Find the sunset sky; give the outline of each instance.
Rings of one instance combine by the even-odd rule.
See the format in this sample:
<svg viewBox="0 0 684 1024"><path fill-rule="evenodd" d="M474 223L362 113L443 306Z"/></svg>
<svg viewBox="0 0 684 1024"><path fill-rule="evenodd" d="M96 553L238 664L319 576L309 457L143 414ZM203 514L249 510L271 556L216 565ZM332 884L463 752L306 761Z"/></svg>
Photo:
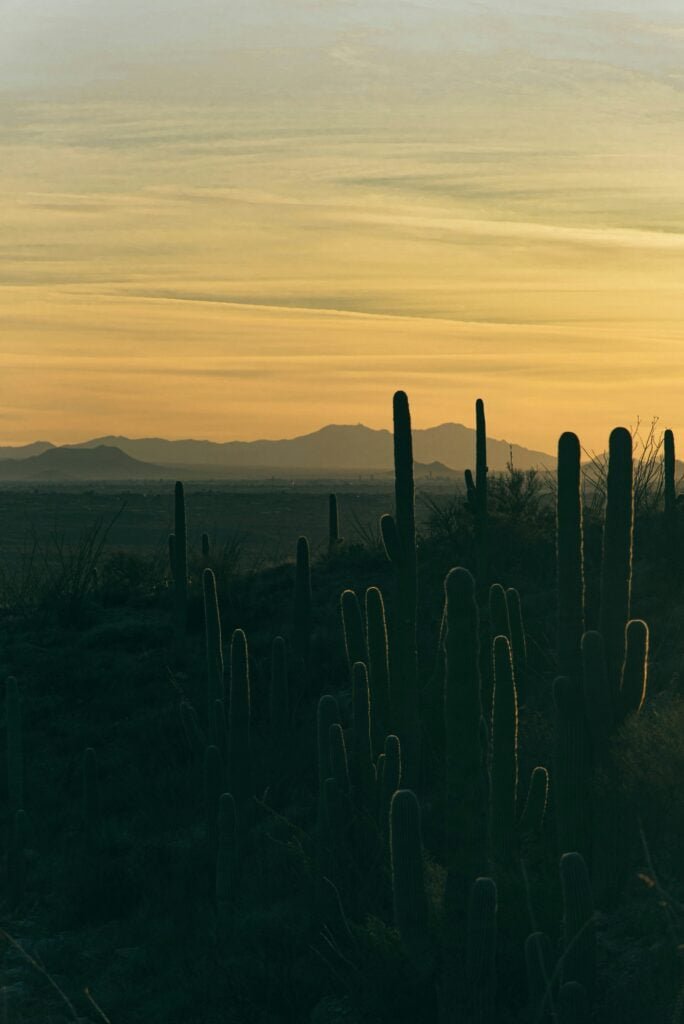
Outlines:
<svg viewBox="0 0 684 1024"><path fill-rule="evenodd" d="M648 11L645 0L595 0L590 4L437 0L194 0L3 0L0 48L0 443L69 442L109 433L216 439L294 436L331 422L390 426L392 390L408 390L416 426L472 421L475 398L486 399L490 435L549 451L564 428L576 430L587 447L602 448L612 425L652 419L674 428L684 451L684 6L669 0Z"/></svg>

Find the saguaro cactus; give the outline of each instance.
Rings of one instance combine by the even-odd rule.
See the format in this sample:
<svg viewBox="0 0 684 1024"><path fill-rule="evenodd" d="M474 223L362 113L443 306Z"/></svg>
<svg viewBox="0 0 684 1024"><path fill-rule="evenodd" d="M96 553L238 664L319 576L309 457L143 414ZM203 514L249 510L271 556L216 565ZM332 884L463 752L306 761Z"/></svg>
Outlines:
<svg viewBox="0 0 684 1024"><path fill-rule="evenodd" d="M390 828L391 863L395 921L406 953L420 974L429 974L433 964L432 947L429 928L429 909L424 876L420 807L414 792L402 788L394 794L391 805Z"/></svg>
<svg viewBox="0 0 684 1024"><path fill-rule="evenodd" d="M311 628L311 577L308 539L302 536L298 539L296 553L295 587L294 592L292 645L297 667L306 678L308 670Z"/></svg>
<svg viewBox="0 0 684 1024"><path fill-rule="evenodd" d="M174 639L175 651L178 659L182 660L185 655L185 639L187 628L187 586L188 582L186 512L184 489L183 483L179 481L175 483L174 500L174 526L173 541L170 545L170 551L172 558L172 572L174 584Z"/></svg>
<svg viewBox="0 0 684 1024"><path fill-rule="evenodd" d="M625 633L625 658L622 669L620 690L619 719L623 720L641 709L647 691L649 635L648 625L643 620L631 620L627 625Z"/></svg>
<svg viewBox="0 0 684 1024"><path fill-rule="evenodd" d="M412 442L410 413L407 395L402 390L394 394L393 410L394 422L395 516L382 516L381 526L386 552L394 567L396 590L395 610L391 633L392 652L390 661L392 676L392 728L400 738L404 759L405 781L410 785L416 785L419 775L420 751L420 734L416 637L417 576Z"/></svg>
<svg viewBox="0 0 684 1024"><path fill-rule="evenodd" d="M384 604L382 594L378 587L369 587L365 595L366 630L367 636L369 683L371 698L371 724L373 747L376 751L380 749L387 734L391 717L390 704L390 683L389 654Z"/></svg>
<svg viewBox="0 0 684 1024"><path fill-rule="evenodd" d="M675 531L676 509L675 462L675 450L674 435L671 429L666 429L663 436L663 475L664 509L665 524L671 540L674 540Z"/></svg>
<svg viewBox="0 0 684 1024"><path fill-rule="evenodd" d="M356 806L369 812L373 806L375 790L375 773L371 746L370 727L370 704L367 671L365 664L358 662L353 665L352 682L352 749L351 770L352 790Z"/></svg>
<svg viewBox="0 0 684 1024"><path fill-rule="evenodd" d="M498 864L509 863L514 853L518 775L517 748L517 700L510 645L506 636L496 636L493 646L494 683L492 717L491 818L492 853Z"/></svg>
<svg viewBox="0 0 684 1024"><path fill-rule="evenodd" d="M219 724L216 719L216 701L224 701L224 670L220 616L218 604L215 575L211 569L206 568L203 573L203 591L205 622L205 633L207 672L207 714L210 742L217 745L220 743Z"/></svg>
<svg viewBox="0 0 684 1024"><path fill-rule="evenodd" d="M368 655L362 613L356 593L350 589L345 589L341 596L341 608L346 655L350 674L353 666L357 661L368 665Z"/></svg>
<svg viewBox="0 0 684 1024"><path fill-rule="evenodd" d="M557 646L560 674L579 681L582 675L581 652L581 640L584 629L583 531L580 463L581 453L579 440L574 433L566 432L561 435L558 445L557 528L557 591L558 595Z"/></svg>
<svg viewBox="0 0 684 1024"><path fill-rule="evenodd" d="M509 616L511 649L518 702L519 707L524 704L527 693L527 649L522 607L519 592L514 588L506 588L506 599Z"/></svg>
<svg viewBox="0 0 684 1024"><path fill-rule="evenodd" d="M471 888L468 911L465 1000L466 1004L466 1019L474 1024L496 1024L496 982L497 890L495 882L491 878L481 877L476 879Z"/></svg>
<svg viewBox="0 0 684 1024"><path fill-rule="evenodd" d="M486 756L486 744L483 739L481 691L479 660L479 619L475 596L475 584L472 576L464 567L450 570L445 581L445 674L444 705L446 748L446 836L448 877L445 897L448 910L465 907L470 887L475 879L486 871L488 866L488 832L489 780Z"/></svg>
<svg viewBox="0 0 684 1024"><path fill-rule="evenodd" d="M560 852L580 851L588 860L591 856L593 781L593 768L592 747L581 681L574 677L558 677L554 684L555 724L553 778L557 831Z"/></svg>
<svg viewBox="0 0 684 1024"><path fill-rule="evenodd" d="M233 794L237 807L241 826L247 825L249 816L249 802L253 792L250 737L250 686L247 639L242 629L236 629L232 636L230 656L231 675L230 682L228 775L229 790Z"/></svg>
<svg viewBox="0 0 684 1024"><path fill-rule="evenodd" d="M599 630L604 639L608 676L613 703L617 704L621 669L624 655L625 627L630 617L632 565L633 513L633 492L632 437L627 429L618 426L611 433L609 443L609 456L602 556Z"/></svg>
<svg viewBox="0 0 684 1024"><path fill-rule="evenodd" d="M475 510L475 534L477 553L477 574L478 584L482 586L486 583L488 572L488 551L487 534L488 530L487 483L488 468L487 463L487 446L485 412L483 399L476 399L476 466L474 504Z"/></svg>
<svg viewBox="0 0 684 1024"><path fill-rule="evenodd" d="M596 966L596 941L593 898L587 867L581 855L576 852L567 852L560 859L560 870L564 910L563 927L564 948L562 972L563 982L579 982L591 998L594 989Z"/></svg>

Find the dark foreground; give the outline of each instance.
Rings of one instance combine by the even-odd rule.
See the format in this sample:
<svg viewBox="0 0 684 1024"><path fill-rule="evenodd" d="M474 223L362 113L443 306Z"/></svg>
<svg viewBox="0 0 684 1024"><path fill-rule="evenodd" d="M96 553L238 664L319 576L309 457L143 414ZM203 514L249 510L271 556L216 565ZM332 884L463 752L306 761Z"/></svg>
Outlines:
<svg viewBox="0 0 684 1024"><path fill-rule="evenodd" d="M211 493L188 489L188 596L182 618L168 566L167 535L174 519L171 495L132 493L103 550L87 542L94 520L111 518L118 506L109 493L2 494L0 530L7 544L0 630L0 674L18 679L7 687L2 716L8 756L1 791L3 871L0 947L1 1000L7 1024L106 1020L131 1024L281 1024L288 1022L470 1022L484 1024L679 1022L684 994L684 858L684 709L680 681L684 608L676 550L682 523L666 521L659 501L637 505L630 619L646 619L650 628L647 698L618 715L600 672L592 674L577 716L562 717L552 691L564 653L557 648L556 508L529 479L513 477L490 489L484 570L476 510L463 496L436 495L439 510L422 508L417 553L417 682L414 719L407 712L405 569L390 562L378 541L377 519L394 505L392 494L339 494L342 543L327 551L326 493ZM604 510L584 509L586 627L601 622L602 537ZM363 605L367 587L382 589L390 633L390 690L384 690L377 619L365 635L352 598L346 598L347 644L340 614L340 594L351 587ZM23 526L28 512L64 532L80 521L81 542L71 535L61 552L26 569ZM456 565L480 572L478 625L465 573L451 578L447 664L440 639L445 576ZM225 683L218 672L214 634L205 642L205 604L212 613L212 579L204 565L214 570L224 643ZM511 614L505 623L490 581L518 590L523 607L525 651ZM299 533L311 542L310 604L301 544L298 570L291 560ZM236 530L260 538L239 548L230 542ZM241 662L242 632L247 637L249 679ZM497 644L497 674L492 671L492 636L508 636ZM210 553L201 556L201 531L210 533ZM590 712L595 691L604 717Z"/></svg>

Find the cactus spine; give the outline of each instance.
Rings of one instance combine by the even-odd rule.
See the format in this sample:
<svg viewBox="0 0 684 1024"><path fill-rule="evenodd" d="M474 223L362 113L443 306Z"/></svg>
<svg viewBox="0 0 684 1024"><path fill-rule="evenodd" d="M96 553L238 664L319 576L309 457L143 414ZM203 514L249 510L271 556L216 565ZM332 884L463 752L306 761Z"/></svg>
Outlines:
<svg viewBox="0 0 684 1024"><path fill-rule="evenodd" d="M416 637L417 574L412 441L410 412L407 395L402 391L397 391L393 403L395 486L395 516L382 516L381 526L387 554L394 567L396 592L394 617L391 634L391 661L392 683L391 691L392 727L401 741L404 760L405 781L410 785L415 785L419 779L420 756L420 734Z"/></svg>
<svg viewBox="0 0 684 1024"><path fill-rule="evenodd" d="M465 908L471 884L488 868L488 831L489 780L486 759L486 731L483 727L479 662L479 619L475 596L475 587L472 575L464 567L450 570L445 581L446 604L444 712L446 744L446 853L448 875L445 898L448 908Z"/></svg>
<svg viewBox="0 0 684 1024"><path fill-rule="evenodd" d="M503 864L511 862L514 851L518 778L517 745L518 718L517 713L517 700L510 645L506 636L496 636L493 647L494 683L492 715L491 810L491 827L492 853L497 863Z"/></svg>
<svg viewBox="0 0 684 1024"><path fill-rule="evenodd" d="M558 446L557 495L557 592L558 596L557 647L560 674L579 681L582 675L581 654L581 640L584 629L583 533L580 460L581 454L579 441L575 433L567 432L561 435Z"/></svg>
<svg viewBox="0 0 684 1024"><path fill-rule="evenodd" d="M429 928L429 910L424 875L420 809L417 798L412 790L400 789L394 795L391 802L390 833L392 880L395 922L399 931L403 947L419 974L424 975L429 973L432 967L432 952Z"/></svg>

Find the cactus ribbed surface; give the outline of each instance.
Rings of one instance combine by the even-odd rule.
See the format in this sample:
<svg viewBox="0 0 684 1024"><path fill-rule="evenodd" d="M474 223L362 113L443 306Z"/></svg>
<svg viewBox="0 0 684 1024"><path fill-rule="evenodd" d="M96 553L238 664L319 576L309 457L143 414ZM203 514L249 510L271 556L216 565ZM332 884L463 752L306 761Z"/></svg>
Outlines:
<svg viewBox="0 0 684 1024"><path fill-rule="evenodd" d="M491 878L481 877L476 879L471 888L468 908L465 999L466 1005L466 1019L473 1024L496 1024L496 952L497 930L497 886Z"/></svg>
<svg viewBox="0 0 684 1024"><path fill-rule="evenodd" d="M380 750L388 731L391 717L390 704L390 677L387 629L383 597L379 587L369 587L365 595L365 605L369 679L371 698L371 730L374 750Z"/></svg>
<svg viewBox="0 0 684 1024"><path fill-rule="evenodd" d="M447 909L461 908L463 914L472 882L488 870L488 833L489 782L486 752L486 731L483 727L479 657L479 618L475 595L475 584L472 576L465 568L453 568L445 579L446 605L444 713L446 745L446 854L448 875L446 895Z"/></svg>
<svg viewBox="0 0 684 1024"><path fill-rule="evenodd" d="M632 437L627 429L618 426L610 433L601 574L599 630L604 639L606 662L613 704L617 705L620 673L624 655L624 630L630 616L632 569L633 517L633 490Z"/></svg>
<svg viewBox="0 0 684 1024"><path fill-rule="evenodd" d="M648 625L641 620L631 620L627 625L625 633L625 659L622 668L620 694L619 719L623 720L632 715L638 713L642 706L647 692L649 637Z"/></svg>
<svg viewBox="0 0 684 1024"><path fill-rule="evenodd" d="M15 677L11 676L6 679L5 690L6 734L7 777L7 789L10 814L14 814L24 806L24 776L23 739L21 715L21 704L18 683Z"/></svg>
<svg viewBox="0 0 684 1024"><path fill-rule="evenodd" d="M517 747L518 720L517 713L517 699L509 639L502 635L497 635L493 645L494 679L491 740L492 755L491 764L491 826L492 854L498 865L510 862L514 853L518 774Z"/></svg>
<svg viewBox="0 0 684 1024"><path fill-rule="evenodd" d="M579 679L561 676L554 681L554 697L555 713L553 783L557 831L560 852L579 851L589 860L591 854L593 771L592 747L585 707L582 684Z"/></svg>
<svg viewBox="0 0 684 1024"><path fill-rule="evenodd" d="M566 432L561 435L558 445L557 494L557 647L559 670L562 675L574 679L580 679L582 674L581 655L581 640L584 630L583 523L581 489L581 451L579 439L574 433Z"/></svg>
<svg viewBox="0 0 684 1024"><path fill-rule="evenodd" d="M302 684L306 685L309 659L311 630L311 606L312 600L309 546L307 538L302 536L297 540L296 555L295 584L294 591L292 645L297 670L305 676Z"/></svg>
<svg viewBox="0 0 684 1024"><path fill-rule="evenodd" d="M405 951L419 973L426 974L430 972L433 960L429 923L429 907L425 885L420 808L415 792L403 788L395 793L391 802L390 823L390 839L393 897L395 922Z"/></svg>
<svg viewBox="0 0 684 1024"><path fill-rule="evenodd" d="M250 734L251 715L249 667L247 638L241 629L236 629L232 636L230 655L230 685L228 759L228 785L236 803L241 827L246 824L249 818L249 802L253 793Z"/></svg>
<svg viewBox="0 0 684 1024"><path fill-rule="evenodd" d="M395 485L395 517L382 516L381 526L387 554L393 565L395 580L395 604L391 632L391 652L390 665L392 676L391 692L392 730L399 736L402 746L406 783L417 786L420 768L420 733L416 628L417 574L412 440L410 412L407 395L402 391L397 391L393 401Z"/></svg>
<svg viewBox="0 0 684 1024"><path fill-rule="evenodd" d="M594 990L596 970L596 938L594 918L594 905L588 869L582 855L576 852L567 852L560 859L560 872L564 910L563 923L563 951L562 982L579 982L583 987L591 1000Z"/></svg>
<svg viewBox="0 0 684 1024"><path fill-rule="evenodd" d="M216 701L224 701L224 670L220 616L215 576L212 570L208 568L203 571L203 594L205 625L205 638L207 673L207 710L208 732L211 744L219 744L219 724L216 719Z"/></svg>
<svg viewBox="0 0 684 1024"><path fill-rule="evenodd" d="M341 609L347 662L350 673L354 664L358 661L368 665L368 656L362 611L356 593L350 589L346 589L341 596Z"/></svg>

